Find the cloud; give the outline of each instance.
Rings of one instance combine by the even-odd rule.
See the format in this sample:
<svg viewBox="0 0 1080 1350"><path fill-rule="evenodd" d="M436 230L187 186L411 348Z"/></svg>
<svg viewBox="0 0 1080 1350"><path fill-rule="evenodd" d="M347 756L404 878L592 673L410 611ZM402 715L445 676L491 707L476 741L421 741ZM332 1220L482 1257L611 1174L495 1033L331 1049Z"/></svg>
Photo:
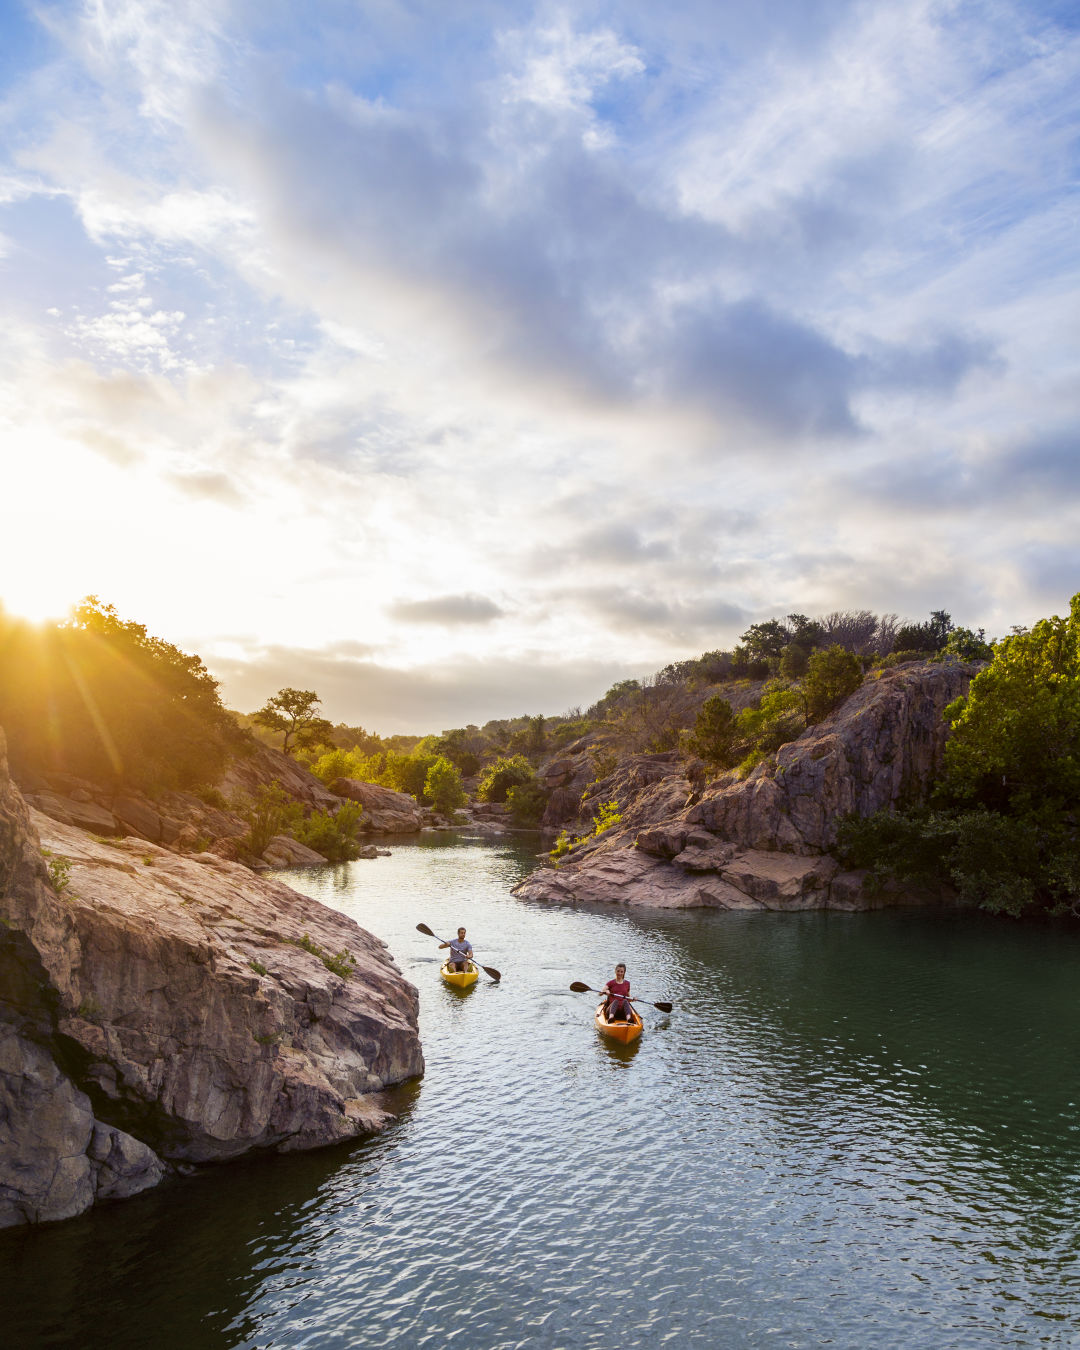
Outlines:
<svg viewBox="0 0 1080 1350"><path fill-rule="evenodd" d="M169 481L184 494L197 500L208 501L231 507L241 507L248 501L247 497L230 477L224 473L207 470L198 470L189 472L168 474Z"/></svg>
<svg viewBox="0 0 1080 1350"><path fill-rule="evenodd" d="M349 654L336 646L314 651L275 645L262 650L252 649L246 659L208 659L208 668L222 683L222 695L229 706L245 711L261 706L270 694L287 685L317 690L327 717L386 735L394 733L420 734L527 713L558 714L568 708L593 702L616 680L645 673L640 667L617 661L586 661L537 655L515 658L458 659L433 668L405 669L370 661L346 659Z"/></svg>
<svg viewBox="0 0 1080 1350"><path fill-rule="evenodd" d="M715 642L717 630L741 625L747 621L747 611L737 604L714 597L670 598L653 590L648 592L631 590L618 586L598 586L563 591L558 595L559 602L580 607L587 613L602 619L617 634L657 632L680 646L711 635Z"/></svg>
<svg viewBox="0 0 1080 1350"><path fill-rule="evenodd" d="M470 594L440 596L418 601L399 601L388 607L388 614L397 621L408 623L435 624L451 626L489 623L503 615L505 611L487 597Z"/></svg>

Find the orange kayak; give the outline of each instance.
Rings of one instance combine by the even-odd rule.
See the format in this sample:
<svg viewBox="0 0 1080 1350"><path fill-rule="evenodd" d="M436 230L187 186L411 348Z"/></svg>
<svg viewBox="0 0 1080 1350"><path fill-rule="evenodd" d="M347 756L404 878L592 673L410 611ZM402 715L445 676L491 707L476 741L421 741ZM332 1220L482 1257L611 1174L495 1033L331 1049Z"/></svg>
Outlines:
<svg viewBox="0 0 1080 1350"><path fill-rule="evenodd" d="M623 1043L629 1043L637 1039L641 1034L643 1026L642 1019L635 1009L631 1007L631 1020L624 1021L620 1020L612 1021L607 1020L604 1013L604 1005L602 1001L597 1007L595 1015L595 1025L600 1032Z"/></svg>

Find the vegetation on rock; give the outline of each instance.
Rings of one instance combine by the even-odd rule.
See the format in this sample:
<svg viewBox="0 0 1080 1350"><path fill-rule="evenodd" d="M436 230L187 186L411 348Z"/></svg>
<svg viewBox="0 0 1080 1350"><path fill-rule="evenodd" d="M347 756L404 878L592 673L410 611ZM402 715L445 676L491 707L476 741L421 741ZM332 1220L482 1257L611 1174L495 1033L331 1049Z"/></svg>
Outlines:
<svg viewBox="0 0 1080 1350"><path fill-rule="evenodd" d="M1080 593L1072 598L1069 618L1049 618L994 643L992 664L973 680L968 694L945 710L953 732L946 747L944 771L928 807L846 821L841 836L844 855L852 865L870 867L875 875L915 882L944 879L956 887L963 899L990 911L1018 915L1032 911L1080 914Z"/></svg>

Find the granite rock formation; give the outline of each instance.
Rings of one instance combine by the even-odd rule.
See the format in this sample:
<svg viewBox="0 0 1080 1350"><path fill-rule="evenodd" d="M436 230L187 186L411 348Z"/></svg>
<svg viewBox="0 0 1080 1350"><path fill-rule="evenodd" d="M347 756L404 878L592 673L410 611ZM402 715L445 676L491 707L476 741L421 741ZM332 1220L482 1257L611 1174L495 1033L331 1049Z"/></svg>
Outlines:
<svg viewBox="0 0 1080 1350"><path fill-rule="evenodd" d="M557 867L540 868L515 890L521 897L568 903L592 901L670 908L709 907L724 909L861 909L941 898L892 887L869 892L863 873L845 871L830 852L836 844L838 822L847 813L866 814L923 799L940 765L947 732L943 716L946 705L965 692L978 666L913 662L871 678L827 719L809 729L741 781L729 773L703 787L691 766L674 754L635 757L590 790L590 801L617 799L623 816L620 825L577 846Z"/></svg>
<svg viewBox="0 0 1080 1350"><path fill-rule="evenodd" d="M29 809L9 777L0 732L0 1121L0 1226L70 1217L102 1199L122 1197L154 1184L175 1167L221 1161L258 1149L284 1151L328 1144L379 1128L388 1118L382 1090L422 1073L415 989L400 975L381 942L335 911L209 851L188 857L137 837L100 838Z"/></svg>
<svg viewBox="0 0 1080 1350"><path fill-rule="evenodd" d="M339 778L330 786L337 799L344 798L360 803L363 807L364 813L361 827L364 832L381 834L418 832L422 827L425 819L423 811L411 795L378 785L348 778Z"/></svg>

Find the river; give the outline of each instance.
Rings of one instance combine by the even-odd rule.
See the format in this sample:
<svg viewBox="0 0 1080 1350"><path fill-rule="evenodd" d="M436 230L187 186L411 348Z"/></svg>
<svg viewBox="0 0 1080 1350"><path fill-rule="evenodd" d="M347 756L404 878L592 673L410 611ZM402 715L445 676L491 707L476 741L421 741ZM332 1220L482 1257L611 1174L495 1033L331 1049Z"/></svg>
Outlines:
<svg viewBox="0 0 1080 1350"><path fill-rule="evenodd" d="M1080 1345L1080 933L953 913L799 914L629 911L520 903L509 890L532 867L535 841L426 836L376 860L285 874L291 884L346 912L384 939L419 991L427 1073L421 1084L399 1091L400 1120L370 1143L224 1166L63 1224L0 1234L0 1342L13 1349L156 1350L459 1346L471 1350L609 1347L926 1347L941 1350ZM593 1029L594 998L569 992L571 979L599 986L623 959L636 993L677 1005L669 1016L648 1008L637 1047L612 1047ZM436 943L415 930L420 920L445 936L464 923L482 961L504 972L460 994L439 981Z"/></svg>

